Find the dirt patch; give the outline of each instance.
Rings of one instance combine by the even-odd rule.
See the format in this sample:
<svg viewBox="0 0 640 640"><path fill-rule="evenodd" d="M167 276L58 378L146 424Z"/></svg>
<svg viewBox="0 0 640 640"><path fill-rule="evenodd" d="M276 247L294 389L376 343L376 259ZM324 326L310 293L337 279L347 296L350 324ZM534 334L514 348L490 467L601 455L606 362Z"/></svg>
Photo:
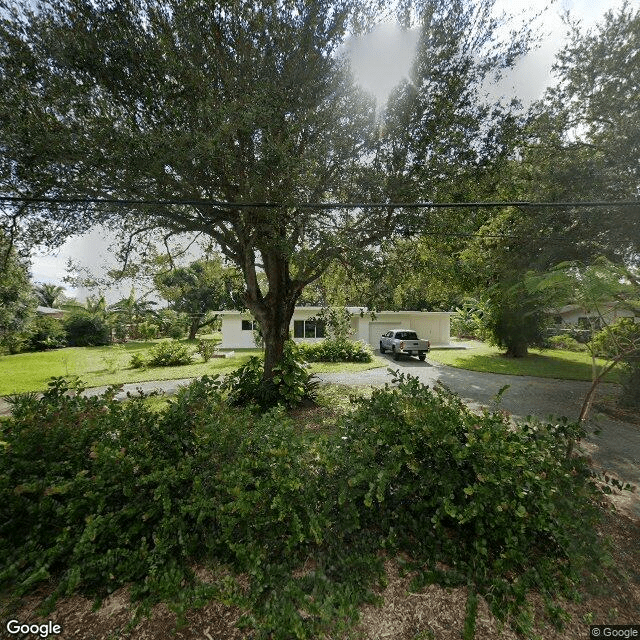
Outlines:
<svg viewBox="0 0 640 640"><path fill-rule="evenodd" d="M626 409L618 406L616 399L607 397L602 399L594 404L594 409L610 417L620 421L640 426L640 411L638 410Z"/></svg>
<svg viewBox="0 0 640 640"><path fill-rule="evenodd" d="M214 602L187 615L185 626L176 629L177 616L164 605L155 606L150 618L145 618L129 631L125 630L132 615L128 590L124 588L111 595L97 611L93 611L91 600L77 596L61 600L52 614L44 619L35 615L36 606L47 593L43 591L23 601L16 611L2 611L2 638L7 637L5 623L12 617L24 623L41 623L49 619L62 626L62 634L50 638L66 640L158 640L166 638L181 640L237 640L250 637L247 632L237 628L236 624L243 612L236 607ZM605 581L585 587L582 601L562 603L571 616L563 630L557 631L544 619L542 599L534 596L531 600L536 620L533 632L544 640L582 640L587 637L590 624L638 624L640 608L640 521L631 519L617 511L605 514L600 533L611 540L612 566L607 569ZM324 640L434 640L458 640L463 627L467 594L466 588L446 588L430 585L419 593L409 592L411 575L402 576L395 559L386 562L388 582L385 589L380 592L382 606L365 605L361 610L361 620L349 636L329 637ZM500 624L491 613L485 601L480 598L475 636L479 640L515 640L519 637L507 626ZM196 574L205 581L214 580L216 576L209 570L199 568ZM29 640L38 636L21 636Z"/></svg>

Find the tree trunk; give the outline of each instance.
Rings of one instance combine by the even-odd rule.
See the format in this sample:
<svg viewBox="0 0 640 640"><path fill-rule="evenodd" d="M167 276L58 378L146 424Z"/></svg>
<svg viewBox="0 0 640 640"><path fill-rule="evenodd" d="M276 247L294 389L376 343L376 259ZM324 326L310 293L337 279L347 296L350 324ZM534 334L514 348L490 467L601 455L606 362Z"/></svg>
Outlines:
<svg viewBox="0 0 640 640"><path fill-rule="evenodd" d="M525 357L528 355L528 344L525 342L514 342L516 343L509 344L507 348L506 355L508 357L516 358Z"/></svg>
<svg viewBox="0 0 640 640"><path fill-rule="evenodd" d="M195 340L197 332L200 327L200 318L195 318L191 321L189 329L189 334L188 338L191 340Z"/></svg>
<svg viewBox="0 0 640 640"><path fill-rule="evenodd" d="M255 318L260 324L264 341L265 358L263 376L263 381L267 383L271 382L274 376L273 369L282 359L285 343L289 338L290 324L297 300L302 290L300 283L290 280L288 260L277 250L271 251L263 251L263 261L269 287L268 293L263 297L255 280L255 276L247 278L246 273L251 271L248 268L244 277L249 285L245 302Z"/></svg>

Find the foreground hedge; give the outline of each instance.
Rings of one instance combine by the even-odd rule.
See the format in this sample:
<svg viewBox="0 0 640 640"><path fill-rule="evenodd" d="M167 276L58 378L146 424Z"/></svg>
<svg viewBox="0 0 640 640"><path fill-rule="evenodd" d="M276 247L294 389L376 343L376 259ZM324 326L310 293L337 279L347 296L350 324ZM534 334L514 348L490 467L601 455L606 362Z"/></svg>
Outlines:
<svg viewBox="0 0 640 640"><path fill-rule="evenodd" d="M355 621L359 605L373 599L372 587L383 579L381 551L406 557L419 582L469 585L467 637L472 637L476 593L484 595L499 618L510 616L524 630L527 592L537 588L549 603L549 612L559 617L552 598L574 591L581 571L600 555L593 527L596 519L595 494L583 459L565 460L566 439L577 435L571 425L527 424L514 429L502 414L474 415L451 393L422 387L417 380L399 375L396 386L374 391L371 399L358 401L329 437L310 439L279 408L259 415L246 409L229 407L216 378L204 378L179 393L164 412L154 413L140 397L124 403L114 401L115 388L97 399L69 395L66 382L58 378L41 401L29 394L15 401L13 417L2 425L0 469L0 585L22 595L52 577L57 587L53 597L78 591L100 597L129 582L133 598L145 606L162 599L179 611L212 597L223 597L252 611L244 622L272 638L310 638L330 629L335 633ZM248 589L230 583L201 586L189 568L196 562L222 563L248 576Z"/></svg>

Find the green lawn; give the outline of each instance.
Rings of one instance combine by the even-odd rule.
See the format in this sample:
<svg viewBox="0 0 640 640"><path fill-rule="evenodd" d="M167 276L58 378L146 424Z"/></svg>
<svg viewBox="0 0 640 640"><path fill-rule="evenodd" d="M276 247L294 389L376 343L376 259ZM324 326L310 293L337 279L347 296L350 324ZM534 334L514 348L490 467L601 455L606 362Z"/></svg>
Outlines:
<svg viewBox="0 0 640 640"><path fill-rule="evenodd" d="M243 364L249 357L260 353L259 349L238 349L233 358L213 359L206 363L197 360L192 364L175 367L157 367L145 369L133 369L128 366L133 353L145 354L157 341L144 342L130 342L124 345L97 347L77 347L41 352L0 356L0 396L15 393L46 390L49 379L54 376L79 376L87 387L158 380L163 380L199 377L206 374L227 373ZM358 371L385 366L386 362L375 356L372 363L314 363L311 367L312 372L333 372Z"/></svg>
<svg viewBox="0 0 640 640"><path fill-rule="evenodd" d="M515 375L534 376L551 378L581 380L591 380L592 376L591 356L585 352L575 352L551 349L545 350L531 349L529 355L525 358L506 358L498 348L480 342L465 341L473 347L465 350L432 350L429 355L429 360L455 367L476 371ZM604 380L610 382L620 382L620 371L615 368ZM597 362L599 367L607 362L598 358Z"/></svg>

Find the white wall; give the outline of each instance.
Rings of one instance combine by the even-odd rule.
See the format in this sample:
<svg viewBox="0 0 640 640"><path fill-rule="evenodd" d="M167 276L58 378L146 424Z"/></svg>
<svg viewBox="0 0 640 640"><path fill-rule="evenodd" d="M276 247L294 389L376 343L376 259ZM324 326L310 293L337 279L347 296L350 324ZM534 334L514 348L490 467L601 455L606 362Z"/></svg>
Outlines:
<svg viewBox="0 0 640 640"><path fill-rule="evenodd" d="M579 317L590 317L596 319L600 316L597 311L588 311L584 309L574 309L556 314L562 316L562 324L577 324ZM602 310L602 316L604 321L607 325L613 322L618 318L625 317L634 317L634 312L627 309L616 309L608 311Z"/></svg>
<svg viewBox="0 0 640 640"><path fill-rule="evenodd" d="M376 319L372 322L370 314L365 313L363 317L355 313L351 321L354 329L353 340L361 340L370 344L374 348L378 348L379 338L382 333L394 328L405 328L415 330L420 338L430 340L433 346L450 344L450 314L442 312L381 312L376 315ZM242 319L250 320L252 316L235 313L222 315L222 331L223 339L220 346L227 349L238 348L255 348L252 331L240 329ZM292 335L295 320L305 320L315 316L319 313L319 309L313 308L300 308L295 310L290 327ZM320 341L324 338L295 338L296 343L311 343Z"/></svg>
<svg viewBox="0 0 640 640"><path fill-rule="evenodd" d="M240 314L226 315L222 315L222 325L221 330L223 338L220 347L224 349L243 348L255 348L256 346L253 337L253 331L247 330L242 330L242 319L251 319L251 316L241 316Z"/></svg>

